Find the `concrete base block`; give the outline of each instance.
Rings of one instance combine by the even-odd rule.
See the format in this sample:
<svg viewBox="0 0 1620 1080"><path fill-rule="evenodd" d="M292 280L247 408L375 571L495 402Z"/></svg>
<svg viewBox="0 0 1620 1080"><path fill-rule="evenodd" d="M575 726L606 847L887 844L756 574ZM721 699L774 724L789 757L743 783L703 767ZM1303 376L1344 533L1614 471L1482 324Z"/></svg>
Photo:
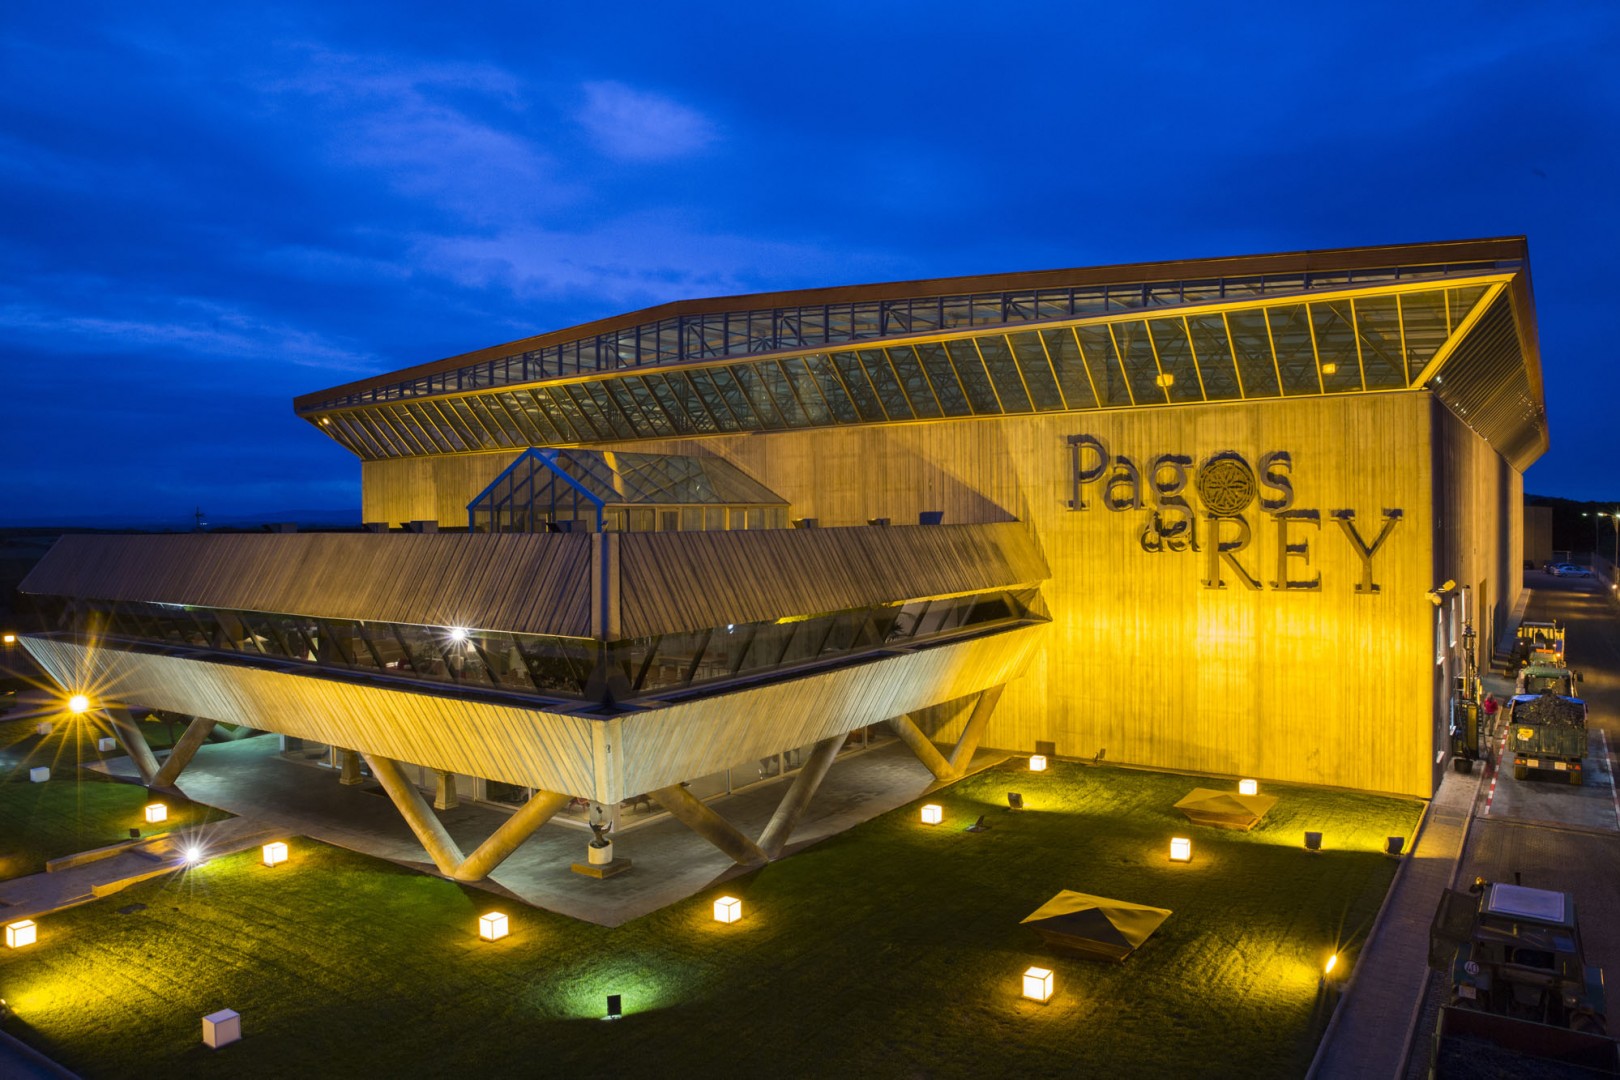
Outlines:
<svg viewBox="0 0 1620 1080"><path fill-rule="evenodd" d="M240 1016L235 1010L226 1009L202 1017L204 1044L216 1049L241 1039Z"/></svg>
<svg viewBox="0 0 1620 1080"><path fill-rule="evenodd" d="M32 783L42 783L48 781L51 776L51 769L47 766L30 767L29 774L29 778Z"/></svg>
<svg viewBox="0 0 1620 1080"><path fill-rule="evenodd" d="M631 869L631 860L626 858L618 858L607 863L595 865L591 864L573 863L570 868L573 872L586 876L601 879L605 879L627 871Z"/></svg>

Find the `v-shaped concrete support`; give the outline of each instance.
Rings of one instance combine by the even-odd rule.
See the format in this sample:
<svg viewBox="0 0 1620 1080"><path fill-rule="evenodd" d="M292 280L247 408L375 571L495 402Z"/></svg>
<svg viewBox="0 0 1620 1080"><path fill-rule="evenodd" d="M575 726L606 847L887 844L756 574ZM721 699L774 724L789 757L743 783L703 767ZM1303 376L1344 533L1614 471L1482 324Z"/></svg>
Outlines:
<svg viewBox="0 0 1620 1080"><path fill-rule="evenodd" d="M940 781L957 780L963 775L975 752L990 718L999 702L1004 687L999 685L988 688L980 693L971 713L948 759L943 756L935 745L909 716L904 715L890 719L887 723L926 768Z"/></svg>
<svg viewBox="0 0 1620 1080"><path fill-rule="evenodd" d="M814 747L760 836L758 846L767 857L773 860L780 856L792 832L805 812L847 737L842 734L819 741Z"/></svg>
<svg viewBox="0 0 1620 1080"><path fill-rule="evenodd" d="M757 844L684 787L676 784L650 793L652 797L675 818L714 845L740 865L757 866L770 862L769 857Z"/></svg>
<svg viewBox="0 0 1620 1080"><path fill-rule="evenodd" d="M167 788L172 787L181 772L190 762L199 748L207 739L215 727L215 720L203 717L194 717L163 764L150 781L152 787Z"/></svg>
<svg viewBox="0 0 1620 1080"><path fill-rule="evenodd" d="M568 796L540 789L469 856L464 856L420 791L401 772L397 762L381 756L365 754L367 764L441 873L459 881L476 881L488 876L531 835L570 801Z"/></svg>
<svg viewBox="0 0 1620 1080"><path fill-rule="evenodd" d="M145 784L151 785L160 767L137 723L126 709L111 707L103 710L115 737L136 768Z"/></svg>

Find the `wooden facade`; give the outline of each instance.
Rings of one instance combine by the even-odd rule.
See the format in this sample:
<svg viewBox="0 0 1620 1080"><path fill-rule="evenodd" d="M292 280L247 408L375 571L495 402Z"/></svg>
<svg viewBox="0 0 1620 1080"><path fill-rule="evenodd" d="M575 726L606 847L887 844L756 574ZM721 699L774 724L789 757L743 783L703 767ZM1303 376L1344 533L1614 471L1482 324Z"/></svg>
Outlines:
<svg viewBox="0 0 1620 1080"><path fill-rule="evenodd" d="M1443 690L1458 663L1454 649L1436 665L1434 608L1426 594L1449 576L1468 583L1478 618L1499 624L1517 597L1520 474L1425 391L1013 418L975 419L629 444L624 449L718 453L791 500L794 514L835 526L942 510L946 521L1017 520L1051 570L1043 595L1053 621L1048 646L1032 663L1030 676L1009 687L984 739L985 745L1027 752L1037 740L1056 742L1059 753L1185 769L1424 795L1433 790L1437 753L1444 745ZM1225 569L1226 588L1207 588L1208 552L1145 551L1140 536L1153 500L1145 470L1160 455L1184 455L1197 465L1226 450L1254 466L1269 452L1287 452L1294 510L1317 515L1289 522L1282 542L1277 517L1255 506L1247 515L1251 543L1235 557L1261 587L1252 589ZM1088 510L1072 510L1072 435L1090 435L1143 471L1143 510L1103 509L1099 484L1087 487ZM1362 591L1366 562L1336 512L1349 511L1362 542L1372 545L1393 510L1400 513L1371 561L1375 591ZM1288 561L1286 582L1320 581L1319 588L1277 588L1279 542L1308 549ZM712 542L723 533L635 538L664 543ZM367 463L367 482L394 463ZM1200 506L1190 480L1186 497Z"/></svg>

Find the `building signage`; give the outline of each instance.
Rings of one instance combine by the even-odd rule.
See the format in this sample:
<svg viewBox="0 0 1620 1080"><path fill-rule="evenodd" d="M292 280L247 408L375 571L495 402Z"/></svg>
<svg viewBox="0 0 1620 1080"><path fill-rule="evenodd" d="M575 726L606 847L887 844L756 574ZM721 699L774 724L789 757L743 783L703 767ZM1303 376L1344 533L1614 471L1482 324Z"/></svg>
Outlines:
<svg viewBox="0 0 1620 1080"><path fill-rule="evenodd" d="M1098 505L1111 512L1142 512L1145 518L1137 540L1144 551L1157 554L1189 552L1203 556L1203 586L1222 590L1234 582L1254 591L1267 587L1281 591L1320 591L1321 572L1313 570L1311 544L1321 534L1323 511L1295 507L1292 454L1274 449L1252 463L1237 451L1219 451L1195 463L1191 455L1164 453L1147 460L1145 469L1128 456L1111 454L1103 440L1090 434L1067 436L1071 470L1070 511L1087 511ZM1403 517L1401 509L1383 509L1375 535L1365 535L1353 509L1332 509L1326 513L1360 561L1362 578L1354 585L1357 593L1379 593L1374 562ZM1245 556L1258 529L1270 531L1275 537L1274 557L1269 574Z"/></svg>

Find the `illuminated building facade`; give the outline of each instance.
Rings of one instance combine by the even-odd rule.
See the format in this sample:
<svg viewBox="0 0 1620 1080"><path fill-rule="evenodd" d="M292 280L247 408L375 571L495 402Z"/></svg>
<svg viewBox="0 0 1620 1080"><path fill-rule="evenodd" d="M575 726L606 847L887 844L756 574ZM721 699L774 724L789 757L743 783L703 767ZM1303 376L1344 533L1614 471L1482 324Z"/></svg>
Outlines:
<svg viewBox="0 0 1620 1080"><path fill-rule="evenodd" d="M1218 773L1428 796L1445 762L1447 702L1470 622L1488 644L1520 594L1522 472L1548 445L1527 246L1510 238L858 286L673 303L311 394L295 401L296 413L360 458L367 534L66 538L26 583L54 620L26 646L65 686L93 678L130 703L258 727L361 754L419 785L453 773L475 797L509 799L539 820L589 804L610 815L645 794L746 863L774 855L839 750L884 731L905 740L939 776L953 775L977 745ZM765 837L731 834L703 798L791 770L799 775Z"/></svg>

